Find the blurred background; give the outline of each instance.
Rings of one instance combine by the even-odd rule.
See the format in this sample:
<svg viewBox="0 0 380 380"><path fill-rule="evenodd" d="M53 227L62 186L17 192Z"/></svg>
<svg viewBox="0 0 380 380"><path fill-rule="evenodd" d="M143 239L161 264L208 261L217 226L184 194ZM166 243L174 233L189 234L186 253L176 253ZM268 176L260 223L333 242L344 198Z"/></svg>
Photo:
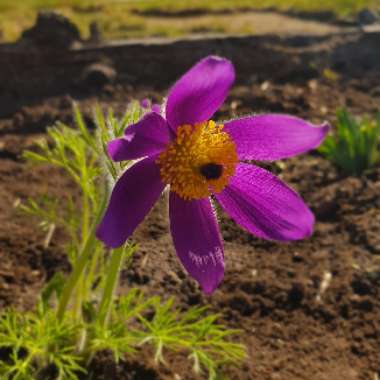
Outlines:
<svg viewBox="0 0 380 380"><path fill-rule="evenodd" d="M170 37L179 36L187 34L224 33L235 34L256 34L266 32L283 32L285 27L283 18L279 17L270 18L270 13L265 17L258 18L254 13L246 11L259 10L267 12L276 11L286 15L301 15L308 18L321 21L328 21L336 24L345 25L355 24L363 21L368 22L375 17L380 8L380 0L233 0L214 0L208 1L192 0L175 1L171 0L57 0L0 0L0 36L3 41L16 41L24 29L31 27L34 23L38 12L42 10L54 10L70 18L79 28L84 38L89 36L91 24L96 27L104 38L108 39L134 37L145 37L149 36ZM302 25L287 25L288 29L300 28L311 27Z"/></svg>

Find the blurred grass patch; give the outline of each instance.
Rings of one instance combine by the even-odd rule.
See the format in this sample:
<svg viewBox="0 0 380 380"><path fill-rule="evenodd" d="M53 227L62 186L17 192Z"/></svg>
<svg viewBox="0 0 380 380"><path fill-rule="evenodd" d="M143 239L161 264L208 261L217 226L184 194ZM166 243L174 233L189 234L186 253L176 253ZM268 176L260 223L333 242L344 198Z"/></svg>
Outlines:
<svg viewBox="0 0 380 380"><path fill-rule="evenodd" d="M5 41L15 41L24 29L33 26L38 10L49 10L53 9L67 16L77 24L83 36L87 36L89 24L95 21L106 38L138 37L162 35L167 36L176 36L190 33L194 30L199 30L240 33L234 28L232 32L228 23L215 26L206 24L207 20L199 21L195 18L190 22L181 23L178 19L166 19L161 13L186 13L186 11L211 11L249 9L264 9L271 8L283 11L306 12L330 12L335 15L337 19L353 18L361 10L365 8L380 9L380 0L256 0L212 0L208 1L194 0L89 0L0 0L0 29ZM245 33L247 28L243 26L240 32ZM149 12L151 17L147 18L144 12Z"/></svg>

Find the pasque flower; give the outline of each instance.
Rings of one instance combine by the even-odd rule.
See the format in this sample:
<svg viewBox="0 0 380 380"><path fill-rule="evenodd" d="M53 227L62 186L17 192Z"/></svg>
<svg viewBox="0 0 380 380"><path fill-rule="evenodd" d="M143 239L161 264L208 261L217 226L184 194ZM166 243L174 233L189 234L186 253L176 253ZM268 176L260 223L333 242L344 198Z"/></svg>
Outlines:
<svg viewBox="0 0 380 380"><path fill-rule="evenodd" d="M171 234L178 257L189 274L198 281L205 293L211 294L216 288L224 276L224 257L222 241L211 199L215 199L237 224L260 238L279 241L291 241L305 238L311 235L315 218L299 195L265 169L244 162L248 160L263 160L268 161L286 158L305 152L316 147L321 143L329 128L327 124L318 127L306 121L292 116L275 114L248 116L225 122L215 122L210 119L224 101L235 78L234 68L231 62L224 58L209 56L200 61L181 77L170 90L166 104L165 117L155 112L148 113L137 123L127 128L123 137L111 141L108 146L109 156L115 161L140 159L120 177L114 186L107 210L97 230L97 235L107 246L115 248L123 244L141 222L156 202L165 188L169 187L169 210Z"/></svg>

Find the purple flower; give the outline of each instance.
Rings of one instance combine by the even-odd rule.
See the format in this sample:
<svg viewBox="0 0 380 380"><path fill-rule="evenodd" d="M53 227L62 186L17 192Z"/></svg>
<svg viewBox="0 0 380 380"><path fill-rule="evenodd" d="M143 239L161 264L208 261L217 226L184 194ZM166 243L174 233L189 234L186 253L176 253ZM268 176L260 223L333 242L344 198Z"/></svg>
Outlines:
<svg viewBox="0 0 380 380"><path fill-rule="evenodd" d="M224 101L235 78L234 68L230 61L219 57L209 56L200 61L179 79L170 90L166 105L166 119L154 112L148 113L137 123L127 128L123 137L110 142L108 148L109 155L115 161L141 159L126 171L115 184L107 210L97 230L97 235L108 247L117 247L123 244L145 217L166 187L170 188L169 211L171 232L178 257L190 275L198 281L205 293L211 294L216 288L224 276L224 258L222 241L210 197L214 198L236 223L254 235L268 240L287 241L302 239L311 235L315 218L299 195L265 169L243 162L247 160L272 160L281 159L305 152L316 147L321 143L329 128L326 124L318 127L296 117L274 114L249 116L217 124L209 119Z"/></svg>

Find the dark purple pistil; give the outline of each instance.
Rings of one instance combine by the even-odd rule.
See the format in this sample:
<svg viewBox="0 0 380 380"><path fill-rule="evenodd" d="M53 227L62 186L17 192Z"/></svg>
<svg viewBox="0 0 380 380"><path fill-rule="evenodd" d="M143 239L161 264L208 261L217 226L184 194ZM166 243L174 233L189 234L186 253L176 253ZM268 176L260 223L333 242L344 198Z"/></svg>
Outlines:
<svg viewBox="0 0 380 380"><path fill-rule="evenodd" d="M219 164L213 163L210 163L203 165L200 168L200 174L208 180L215 180L220 178L223 172L223 166Z"/></svg>

